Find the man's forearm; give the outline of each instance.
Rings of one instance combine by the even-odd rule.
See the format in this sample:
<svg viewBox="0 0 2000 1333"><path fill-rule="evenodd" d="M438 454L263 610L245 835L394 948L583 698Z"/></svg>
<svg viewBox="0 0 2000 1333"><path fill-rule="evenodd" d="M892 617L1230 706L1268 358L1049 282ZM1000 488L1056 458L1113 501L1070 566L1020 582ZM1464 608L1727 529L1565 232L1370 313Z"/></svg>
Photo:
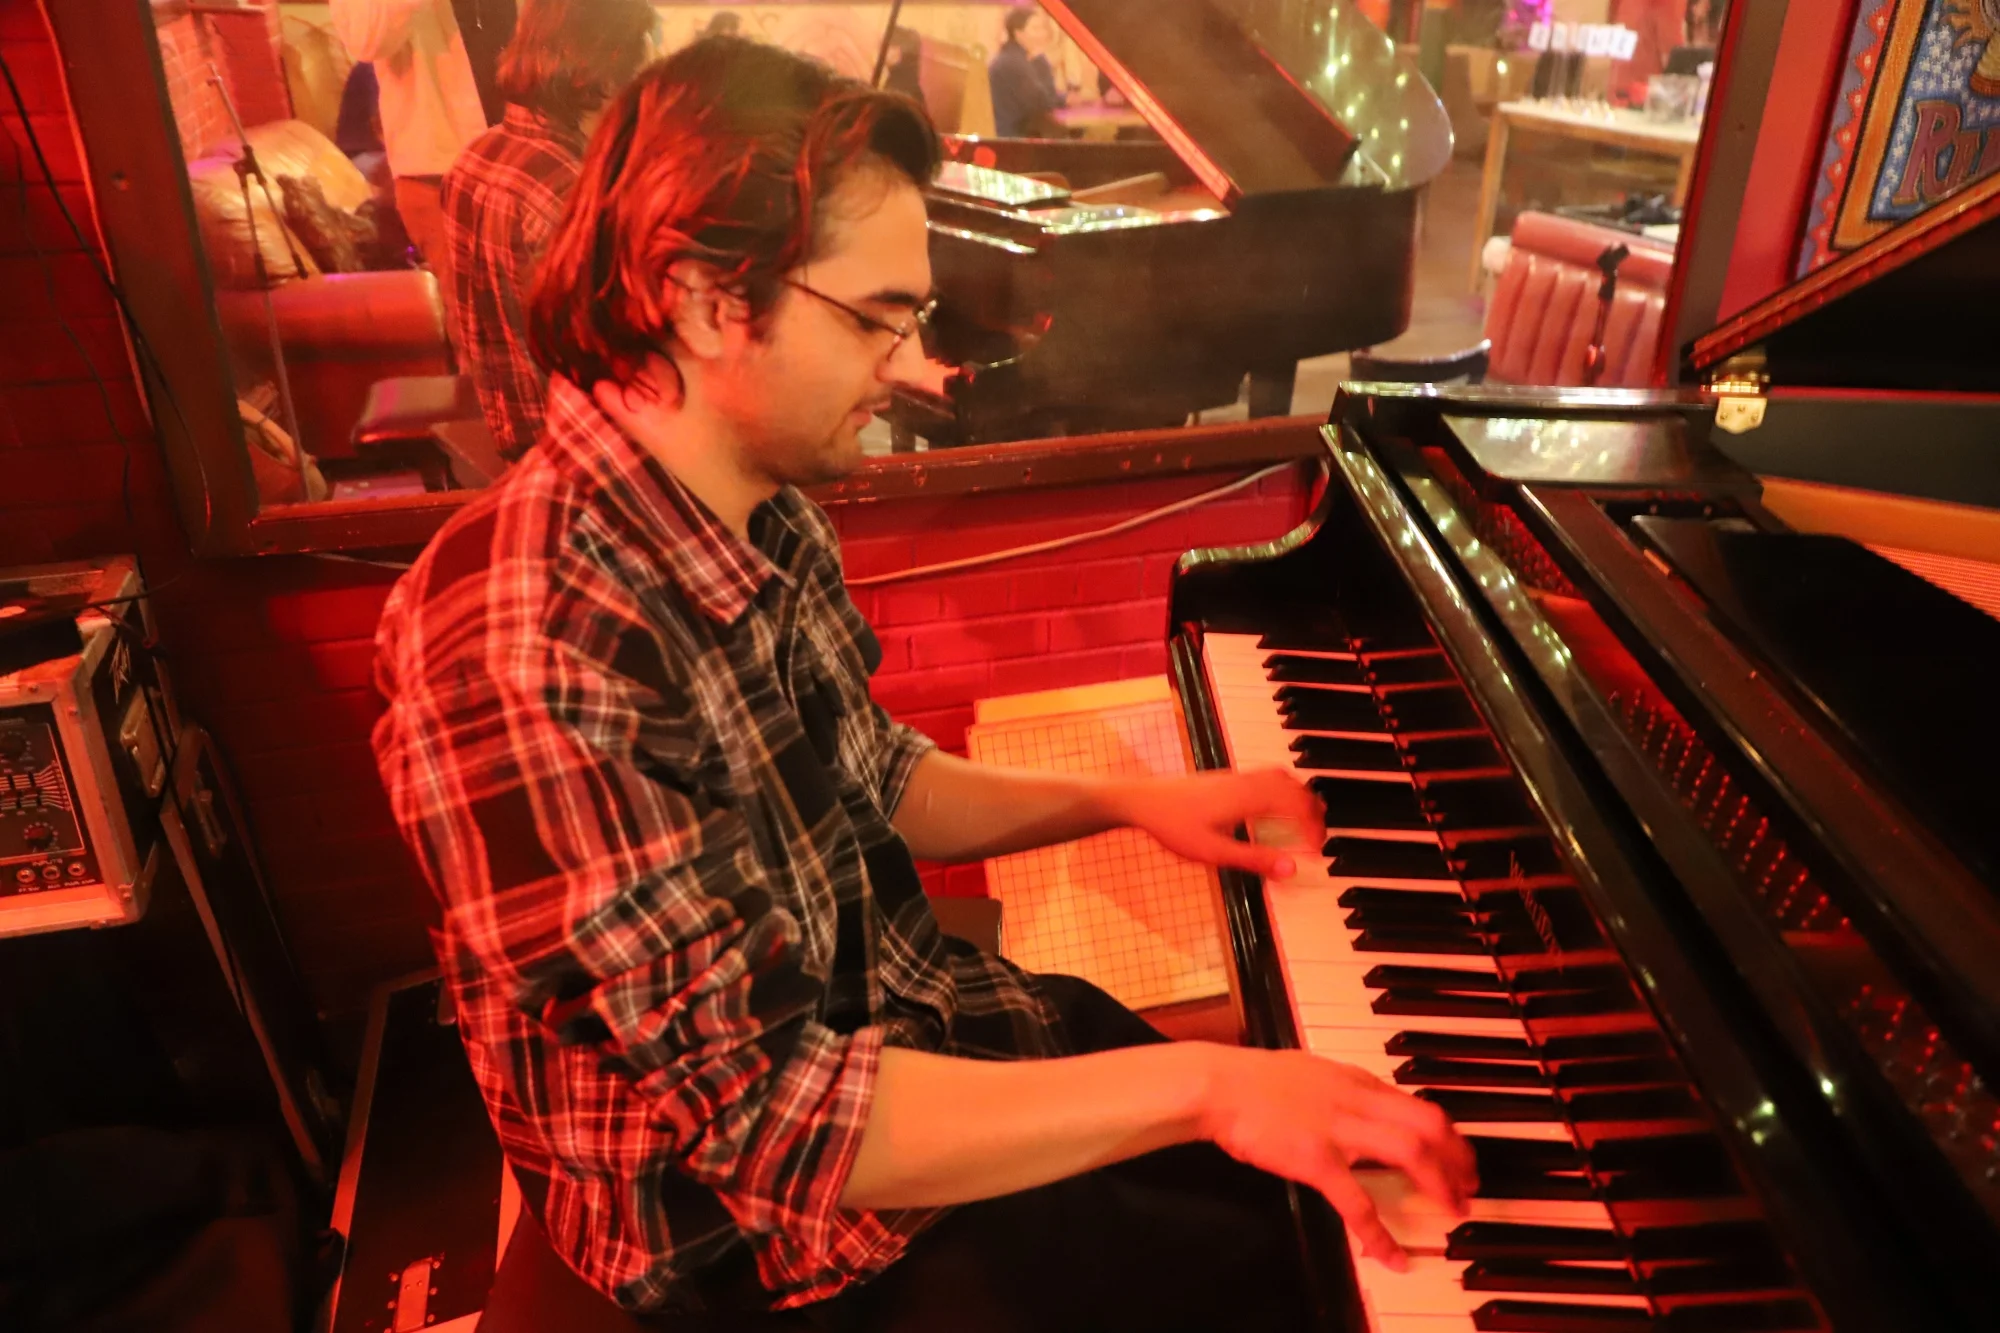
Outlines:
<svg viewBox="0 0 2000 1333"><path fill-rule="evenodd" d="M891 821L916 857L933 860L964 861L1023 851L1086 837L1128 823L1123 804L1127 785L1107 779L996 768L933 751L917 763Z"/></svg>
<svg viewBox="0 0 2000 1333"><path fill-rule="evenodd" d="M841 1201L843 1207L862 1209L921 1207L970 1202L1042 1185L1198 1137L1215 1047L1173 1042L1055 1060L992 1062L888 1048L882 1054L871 1111Z"/></svg>

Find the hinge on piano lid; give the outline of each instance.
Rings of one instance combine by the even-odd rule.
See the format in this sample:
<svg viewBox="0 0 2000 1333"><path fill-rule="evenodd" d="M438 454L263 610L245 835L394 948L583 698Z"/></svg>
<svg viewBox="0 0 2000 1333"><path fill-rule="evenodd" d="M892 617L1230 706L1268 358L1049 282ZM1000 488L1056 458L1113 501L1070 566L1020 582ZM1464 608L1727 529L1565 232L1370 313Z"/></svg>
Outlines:
<svg viewBox="0 0 2000 1333"><path fill-rule="evenodd" d="M1750 351L1733 356L1716 369L1704 386L1704 393L1714 401L1716 409L1715 422L1719 428L1732 434L1742 435L1763 425L1768 404L1767 393L1770 384L1762 351Z"/></svg>

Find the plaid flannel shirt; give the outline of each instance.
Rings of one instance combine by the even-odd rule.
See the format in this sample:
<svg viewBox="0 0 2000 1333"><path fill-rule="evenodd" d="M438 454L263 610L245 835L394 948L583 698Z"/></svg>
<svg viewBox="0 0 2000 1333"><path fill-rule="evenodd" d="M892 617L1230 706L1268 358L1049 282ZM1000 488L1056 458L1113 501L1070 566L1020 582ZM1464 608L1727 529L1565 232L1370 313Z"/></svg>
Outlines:
<svg viewBox="0 0 2000 1333"><path fill-rule="evenodd" d="M461 1033L504 1149L558 1251L588 1280L630 1308L743 1301L741 1281L716 1296L719 1273L751 1274L750 1300L779 1308L822 1299L882 1271L937 1212L861 1212L839 1208L886 1044L986 1059L1068 1054L1059 1019L1031 977L940 935L890 814L930 742L872 704L866 685L880 648L844 590L832 526L813 503L788 488L756 511L747 543L732 533L560 376L552 381L547 442L452 519L391 593L378 636L378 684L391 703L372 740L396 817L445 911L435 944L459 1005Z"/></svg>
<svg viewBox="0 0 2000 1333"><path fill-rule="evenodd" d="M537 441L543 424L546 378L530 356L525 301L531 292L534 266L561 217L568 195L577 180L586 143L581 133L517 104L508 104L503 121L473 140L442 179L440 200L449 250L454 341L462 362L469 367L485 419L503 457L515 459Z"/></svg>

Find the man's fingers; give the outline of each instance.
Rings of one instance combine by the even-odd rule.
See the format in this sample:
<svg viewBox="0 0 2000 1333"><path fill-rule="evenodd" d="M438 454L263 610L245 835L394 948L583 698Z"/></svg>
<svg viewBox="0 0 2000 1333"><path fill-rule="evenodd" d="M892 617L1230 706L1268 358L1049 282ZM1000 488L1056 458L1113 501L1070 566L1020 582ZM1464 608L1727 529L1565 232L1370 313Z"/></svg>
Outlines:
<svg viewBox="0 0 2000 1333"><path fill-rule="evenodd" d="M1388 1120L1376 1119L1352 1122L1342 1127L1339 1134L1352 1162L1364 1159L1404 1173L1419 1191L1455 1214L1464 1213L1464 1193L1442 1155L1414 1127Z"/></svg>
<svg viewBox="0 0 2000 1333"><path fill-rule="evenodd" d="M1190 839L1194 846L1195 858L1217 866L1242 869L1266 878L1288 879L1296 873L1296 861L1292 852L1282 847L1243 842L1217 834L1204 834Z"/></svg>
<svg viewBox="0 0 2000 1333"><path fill-rule="evenodd" d="M1292 773L1279 767L1260 771L1256 776L1256 793L1259 805L1259 814L1297 821L1304 825L1307 832L1324 826L1324 806L1318 796Z"/></svg>
<svg viewBox="0 0 2000 1333"><path fill-rule="evenodd" d="M1330 1154L1326 1168L1310 1183L1322 1193L1341 1216L1351 1235L1360 1242L1363 1253L1397 1272L1406 1271L1409 1265L1408 1256L1384 1224L1372 1199L1352 1174Z"/></svg>

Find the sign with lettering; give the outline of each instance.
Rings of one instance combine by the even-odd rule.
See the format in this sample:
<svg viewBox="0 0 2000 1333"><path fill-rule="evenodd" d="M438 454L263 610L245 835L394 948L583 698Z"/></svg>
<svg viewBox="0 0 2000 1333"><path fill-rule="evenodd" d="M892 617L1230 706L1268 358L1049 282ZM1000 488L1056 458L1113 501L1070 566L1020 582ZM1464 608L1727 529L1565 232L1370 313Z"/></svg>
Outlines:
<svg viewBox="0 0 2000 1333"><path fill-rule="evenodd" d="M1543 21L1532 25L1528 31L1527 48L1534 52L1581 52L1589 57L1606 57L1619 61L1629 61L1636 52L1638 33L1621 25L1578 24Z"/></svg>
<svg viewBox="0 0 2000 1333"><path fill-rule="evenodd" d="M1973 182L2000 171L2000 0L1860 0L1797 265L1800 277L1936 205Z"/></svg>

